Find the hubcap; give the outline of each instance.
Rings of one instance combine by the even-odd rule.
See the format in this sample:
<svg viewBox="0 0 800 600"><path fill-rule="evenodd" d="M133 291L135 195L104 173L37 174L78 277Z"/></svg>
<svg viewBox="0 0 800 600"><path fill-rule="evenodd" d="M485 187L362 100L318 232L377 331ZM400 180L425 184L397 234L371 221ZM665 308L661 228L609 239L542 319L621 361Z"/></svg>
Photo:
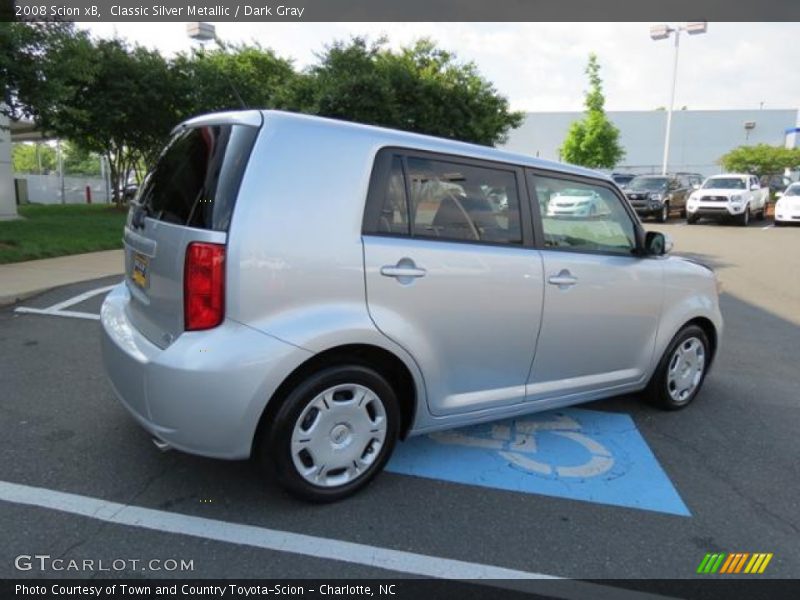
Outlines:
<svg viewBox="0 0 800 600"><path fill-rule="evenodd" d="M702 342L696 337L690 337L682 342L675 350L669 362L667 381L668 392L674 401L681 403L687 402L698 386L704 372L705 364L705 348Z"/></svg>
<svg viewBox="0 0 800 600"><path fill-rule="evenodd" d="M386 410L379 397L370 389L359 384L341 384L327 389L312 399L298 418L293 430L291 441L292 460L297 471L307 482L320 487L332 487L344 485L365 473L377 458L386 439L387 423Z"/></svg>

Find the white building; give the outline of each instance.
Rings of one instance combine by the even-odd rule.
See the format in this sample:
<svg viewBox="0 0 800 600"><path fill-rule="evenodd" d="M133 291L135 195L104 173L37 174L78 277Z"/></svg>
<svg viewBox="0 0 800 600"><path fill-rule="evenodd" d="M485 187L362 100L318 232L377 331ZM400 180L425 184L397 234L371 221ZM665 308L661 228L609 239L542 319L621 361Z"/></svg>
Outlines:
<svg viewBox="0 0 800 600"><path fill-rule="evenodd" d="M763 143L774 145L800 146L800 111L796 109L756 109L752 110L675 110L673 114L668 170L694 172L709 175L723 171L717 162L720 157L737 146ZM616 170L646 173L661 172L666 122L666 112L662 110L647 111L608 111L608 118L621 130L620 141L627 154ZM559 148L563 143L571 123L583 117L581 112L542 112L527 114L523 125L510 133L505 149L553 160L560 160Z"/></svg>

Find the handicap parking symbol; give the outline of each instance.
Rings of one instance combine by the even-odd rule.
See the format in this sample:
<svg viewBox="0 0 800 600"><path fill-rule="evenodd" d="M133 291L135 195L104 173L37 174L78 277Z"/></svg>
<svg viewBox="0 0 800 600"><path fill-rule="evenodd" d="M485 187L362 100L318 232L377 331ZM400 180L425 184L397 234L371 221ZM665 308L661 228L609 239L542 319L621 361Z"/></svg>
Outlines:
<svg viewBox="0 0 800 600"><path fill-rule="evenodd" d="M390 472L527 493L540 494L689 516L688 510L629 415L582 409L563 409L499 422L483 424L411 438L398 446L387 468Z"/></svg>

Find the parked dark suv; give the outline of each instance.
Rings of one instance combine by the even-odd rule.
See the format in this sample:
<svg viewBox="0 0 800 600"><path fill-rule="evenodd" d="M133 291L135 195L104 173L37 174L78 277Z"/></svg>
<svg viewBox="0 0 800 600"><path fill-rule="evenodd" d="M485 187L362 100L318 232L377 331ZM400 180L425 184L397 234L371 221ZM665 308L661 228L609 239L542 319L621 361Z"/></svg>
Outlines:
<svg viewBox="0 0 800 600"><path fill-rule="evenodd" d="M685 216L687 198L693 189L687 175L646 175L638 176L631 181L625 190L626 195L632 207L642 217L653 216L660 222L665 222L671 214L679 214Z"/></svg>

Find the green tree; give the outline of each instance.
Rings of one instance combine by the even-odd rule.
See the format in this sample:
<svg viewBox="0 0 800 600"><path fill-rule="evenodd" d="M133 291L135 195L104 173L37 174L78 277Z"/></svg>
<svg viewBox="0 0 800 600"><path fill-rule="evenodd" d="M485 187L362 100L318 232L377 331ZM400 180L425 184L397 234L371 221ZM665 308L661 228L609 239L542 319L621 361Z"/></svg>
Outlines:
<svg viewBox="0 0 800 600"><path fill-rule="evenodd" d="M26 173L45 174L57 170L57 157L55 149L46 144L23 142L14 144L12 148L12 167L14 172L19 173Z"/></svg>
<svg viewBox="0 0 800 600"><path fill-rule="evenodd" d="M494 86L480 75L475 64L459 62L455 55L437 47L432 41L423 39L396 52L389 49L383 37L370 45L364 38L356 37L347 42L335 42L317 57L319 61L293 83L287 97L287 105L291 108L312 114L402 129L487 145L503 142L509 130L521 124L524 114L510 111L507 99L498 93Z"/></svg>
<svg viewBox="0 0 800 600"><path fill-rule="evenodd" d="M583 119L572 123L560 151L562 160L567 162L592 168L613 168L624 158L625 152L619 142L619 130L608 119L604 109L605 99L602 89L602 81L599 74L600 68L596 55L592 52L585 72L589 79L589 90L585 95L584 104L586 111Z"/></svg>
<svg viewBox="0 0 800 600"><path fill-rule="evenodd" d="M760 176L782 174L786 168L793 170L800 168L800 148L788 148L763 144L751 146L740 146L720 157L719 162L727 171L748 173Z"/></svg>
<svg viewBox="0 0 800 600"><path fill-rule="evenodd" d="M0 104L0 112L14 120L26 117L37 117L55 104L59 96L64 90L64 81L73 77L84 71L77 60L70 61L68 50L75 50L86 38L77 31L73 23L30 23L0 22L0 90L4 104Z"/></svg>
<svg viewBox="0 0 800 600"><path fill-rule="evenodd" d="M5 93L8 101L4 112L13 118L30 117L47 133L73 142L77 149L106 156L112 188L118 201L120 188L136 163L149 163L163 144L170 130L180 119L176 103L180 99L178 81L171 66L159 53L115 39L94 41L84 32L69 24L39 24L14 23L1 25L9 35L0 46L0 71L7 76Z"/></svg>
<svg viewBox="0 0 800 600"><path fill-rule="evenodd" d="M214 50L194 50L190 53L182 53L176 56L172 63L172 68L180 83L179 108L184 117L220 110L239 110L245 106L251 108L282 108L286 105L285 90L296 76L291 61L278 57L271 49L265 49L258 45L222 45Z"/></svg>
<svg viewBox="0 0 800 600"><path fill-rule="evenodd" d="M71 142L66 141L62 143L63 163L64 171L66 175L71 175L91 177L99 177L101 174L100 155L89 151Z"/></svg>

